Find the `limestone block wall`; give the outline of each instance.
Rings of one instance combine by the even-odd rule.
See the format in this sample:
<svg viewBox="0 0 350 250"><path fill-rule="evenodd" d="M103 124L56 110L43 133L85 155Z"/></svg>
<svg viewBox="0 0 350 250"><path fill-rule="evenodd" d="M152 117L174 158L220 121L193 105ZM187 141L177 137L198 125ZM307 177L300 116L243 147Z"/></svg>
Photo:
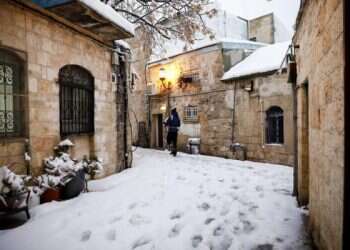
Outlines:
<svg viewBox="0 0 350 250"><path fill-rule="evenodd" d="M309 178L309 191L310 227L316 245L321 249L342 249L343 194L344 156L344 81L343 77L344 69L343 10L343 0L326 0L324 1L306 1L297 26L297 31L294 42L301 46L297 51L298 77L298 86L308 81L308 112L309 116L308 123L308 158L308 164L303 164L304 153L299 150L298 154L299 164L299 171L304 172L303 168L308 168ZM298 136L298 148L305 148L302 138L303 134L303 123L299 121ZM302 102L302 95L298 94L298 104ZM299 109L298 118L301 119L303 110ZM306 191L302 189L298 192Z"/></svg>
<svg viewBox="0 0 350 250"><path fill-rule="evenodd" d="M159 69L162 67L176 75L169 78L176 79L183 72L197 72L201 81L198 83L188 84L187 88L180 88L175 84L173 87L170 99L170 107L177 107L180 116L183 120L185 106L192 105L197 106L199 118L198 123L184 123L179 133L178 144L180 150L186 150L186 146L188 138L193 137L201 137L201 153L204 154L227 157L230 153L230 144L231 137L228 135L232 129L231 123L232 121L232 105L226 102L234 93L228 91L231 87L220 81L224 71L223 57L220 45L209 48L207 48L178 56L171 61L170 65L161 64L150 67L148 79L160 88ZM160 107L167 104L167 97L163 96L159 101L152 101L151 110L152 114L162 113ZM167 115L163 112L164 117Z"/></svg>
<svg viewBox="0 0 350 250"><path fill-rule="evenodd" d="M253 19L249 20L248 29L248 33L249 39L256 38L256 41L261 42L267 43L271 44L275 42L275 34L274 21L274 17L273 13L266 15Z"/></svg>
<svg viewBox="0 0 350 250"><path fill-rule="evenodd" d="M0 1L0 46L12 50L19 51L25 54L27 67L26 71L28 103L28 117L27 127L32 153L32 167L35 174L42 172L42 160L51 155L53 147L61 140L59 130L59 86L57 82L59 69L68 64L74 64L79 65L90 71L94 77L95 83L95 133L91 135L74 136L70 138L78 145L74 150L75 157L80 157L84 155L101 157L104 161L108 174L116 171L117 162L116 155L116 122L115 89L111 82L111 56L109 51L100 45L52 20L6 1ZM5 162L17 161L23 153L23 138L5 141L0 138L0 161Z"/></svg>
<svg viewBox="0 0 350 250"><path fill-rule="evenodd" d="M132 127L132 143L136 145L143 144L139 146L147 146L147 141L143 141L143 134L139 138L139 133L138 128L139 122L144 122L146 125L148 121L148 115L147 110L148 102L146 94L147 82L149 81L146 77L146 65L149 60L150 51L145 44L145 40L143 36L143 31L140 27L140 29L136 29L136 33L135 37L127 40L130 45L132 49L132 70L137 73L137 79L135 79L135 87L129 95L130 100L129 109L130 122Z"/></svg>
<svg viewBox="0 0 350 250"><path fill-rule="evenodd" d="M234 138L234 142L242 144L247 148L247 158L250 160L289 165L293 165L293 147L294 143L293 128L293 109L292 88L287 82L287 74L284 73L279 75L278 74L256 77L233 82L230 84L237 84L236 88L235 113ZM267 144L265 131L266 125L266 111L273 106L278 106L283 110L284 122L284 143L280 145L271 144ZM247 92L244 88L251 83L253 82L254 87L252 92Z"/></svg>

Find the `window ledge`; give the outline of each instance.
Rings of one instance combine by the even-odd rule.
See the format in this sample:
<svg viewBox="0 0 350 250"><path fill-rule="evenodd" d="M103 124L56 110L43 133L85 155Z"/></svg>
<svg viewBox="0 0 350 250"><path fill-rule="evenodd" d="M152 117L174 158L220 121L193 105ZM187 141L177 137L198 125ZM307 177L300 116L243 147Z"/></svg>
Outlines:
<svg viewBox="0 0 350 250"><path fill-rule="evenodd" d="M285 144L271 143L269 144L265 144L262 146L275 147L281 147L285 146Z"/></svg>

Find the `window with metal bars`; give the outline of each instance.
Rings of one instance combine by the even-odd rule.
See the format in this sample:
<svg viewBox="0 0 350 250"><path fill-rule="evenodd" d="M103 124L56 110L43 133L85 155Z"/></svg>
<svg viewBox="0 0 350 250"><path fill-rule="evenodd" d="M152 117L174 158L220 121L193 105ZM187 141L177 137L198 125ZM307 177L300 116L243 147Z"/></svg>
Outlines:
<svg viewBox="0 0 350 250"><path fill-rule="evenodd" d="M266 113L266 143L269 144L283 144L284 142L284 124L283 111L280 107L274 106L270 108L269 108Z"/></svg>
<svg viewBox="0 0 350 250"><path fill-rule="evenodd" d="M23 136L25 132L24 127L24 117L25 113L24 108L25 95L24 78L24 61L14 53L6 49L0 49L0 138L7 137L18 137Z"/></svg>
<svg viewBox="0 0 350 250"><path fill-rule="evenodd" d="M60 69L59 74L60 96L60 132L62 136L74 134L90 133L94 133L94 79L90 72L78 65L67 65Z"/></svg>
<svg viewBox="0 0 350 250"><path fill-rule="evenodd" d="M189 105L190 106L185 106L184 109L184 122L198 122L198 108L197 106L193 106Z"/></svg>

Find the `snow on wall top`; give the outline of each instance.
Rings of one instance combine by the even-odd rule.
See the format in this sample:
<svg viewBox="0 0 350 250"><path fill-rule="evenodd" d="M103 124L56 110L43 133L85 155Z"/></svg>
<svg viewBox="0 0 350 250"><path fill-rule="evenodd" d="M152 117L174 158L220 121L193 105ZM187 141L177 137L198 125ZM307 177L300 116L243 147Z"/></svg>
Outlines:
<svg viewBox="0 0 350 250"><path fill-rule="evenodd" d="M288 42L278 43L260 48L258 49L245 59L241 62L234 66L227 72L224 75L221 80L223 81L247 76L260 73L264 73L280 69L281 66L287 52L288 48L291 43L289 40Z"/></svg>
<svg viewBox="0 0 350 250"><path fill-rule="evenodd" d="M79 2L80 2L108 20L114 24L122 28L133 35L135 35L135 26L123 17L118 13L111 7L108 5L96 0L79 0Z"/></svg>
<svg viewBox="0 0 350 250"><path fill-rule="evenodd" d="M218 39L199 41L190 49L184 51L179 48L168 52L161 57L157 56L151 56L151 59L148 64L153 64L166 59L178 56L184 54L188 53L204 48L212 46L214 46L221 43L226 44L246 45L247 46L249 45L258 47L265 46L267 45L264 43L256 42L248 40L235 39L229 38L218 38Z"/></svg>

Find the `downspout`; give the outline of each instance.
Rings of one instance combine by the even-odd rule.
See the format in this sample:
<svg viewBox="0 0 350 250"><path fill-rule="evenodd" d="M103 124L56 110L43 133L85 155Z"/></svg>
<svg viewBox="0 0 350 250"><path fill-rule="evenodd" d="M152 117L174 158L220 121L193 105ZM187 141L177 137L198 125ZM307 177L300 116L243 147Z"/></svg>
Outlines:
<svg viewBox="0 0 350 250"><path fill-rule="evenodd" d="M293 146L294 156L293 162L294 168L293 177L293 195L297 197L298 197L298 149L298 143L297 116L297 89L296 82L293 82L292 85L293 106L293 140L294 148Z"/></svg>
<svg viewBox="0 0 350 250"><path fill-rule="evenodd" d="M236 97L237 87L237 83L238 82L234 81L234 91L233 102L233 106L232 123L232 133L231 137L232 145L232 147L235 142L235 118L236 102Z"/></svg>
<svg viewBox="0 0 350 250"><path fill-rule="evenodd" d="M127 68L130 61L129 56L130 58L130 51L122 46L117 45L115 50L113 52L113 57L112 64L115 75L116 73L117 85L116 104L118 107L118 93L121 93L123 100L122 99L123 117L122 119L123 121L123 166L122 170L129 168L129 160L128 137L128 128L127 130L128 122L128 85L127 87L128 81L128 72Z"/></svg>
<svg viewBox="0 0 350 250"><path fill-rule="evenodd" d="M128 85L127 87L128 81L127 82L128 76L129 71L128 73L127 67L130 67L129 62L130 64L128 56L125 57L127 58L126 60L124 70L126 71L125 73L126 77L123 82L123 86L124 92L123 90L124 98L124 114L123 119L124 124L123 133L124 153L124 169L130 168L129 167L129 159L128 140L128 128L127 130L128 122Z"/></svg>
<svg viewBox="0 0 350 250"><path fill-rule="evenodd" d="M349 122L350 112L350 101L349 97L350 93L350 88L349 84L350 80L349 69L350 71L349 64L350 51L347 45L350 41L349 36L349 27L350 29L349 20L349 11L350 6L349 1L343 0L343 9L344 41L343 45L344 51L344 99L344 199L343 222L343 249L350 249L349 229L350 225L350 215L349 211L350 207L350 197L349 199L350 191L350 152L349 154L350 144Z"/></svg>

